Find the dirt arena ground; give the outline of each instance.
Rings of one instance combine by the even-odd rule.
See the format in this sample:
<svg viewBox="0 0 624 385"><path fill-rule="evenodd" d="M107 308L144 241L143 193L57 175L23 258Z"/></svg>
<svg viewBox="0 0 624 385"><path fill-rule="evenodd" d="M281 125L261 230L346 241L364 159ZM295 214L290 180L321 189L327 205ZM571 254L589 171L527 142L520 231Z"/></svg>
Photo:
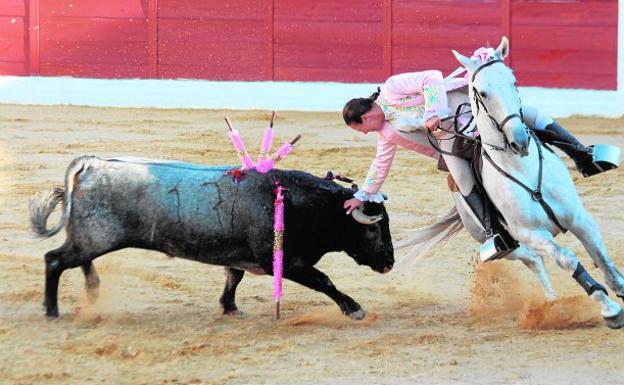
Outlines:
<svg viewBox="0 0 624 385"><path fill-rule="evenodd" d="M81 269L64 272L59 297L61 318L48 322L42 310L44 275L43 253L63 243L64 233L42 242L29 233L27 202L30 195L62 184L67 165L75 155L91 154L105 157L129 155L211 164L236 164L236 157L227 140L223 116L228 113L254 151L270 113L262 111L153 110L0 105L0 384L399 384L567 384L572 383L623 384L624 331L610 331L599 316L599 310L568 275L547 260L547 267L561 301L544 306L539 285L519 262L498 262L476 265L478 245L463 232L431 254L399 264L389 275L380 275L365 267L359 267L345 254L328 254L319 265L340 289L358 301L369 314L361 323L345 319L328 297L286 281L281 322L272 321L271 277L245 275L237 294L241 317L221 317L217 301L224 283L223 269L136 249L118 251L94 261L102 281L100 300L94 305L87 304ZM373 157L375 140L346 129L338 114L279 112L275 127L280 141L302 134L302 141L280 167L301 169L320 176L333 169L362 181ZM436 171L434 161L403 151L399 152L385 190L391 196L387 204L394 240L404 237L409 229L425 225L447 211L451 203L443 173ZM601 225L610 254L619 266L624 266L624 172L620 170L588 179L575 176L582 199ZM609 142L624 146L624 120L577 118L561 122L588 142ZM560 241L575 251L592 274L602 280L578 241L565 234Z"/></svg>

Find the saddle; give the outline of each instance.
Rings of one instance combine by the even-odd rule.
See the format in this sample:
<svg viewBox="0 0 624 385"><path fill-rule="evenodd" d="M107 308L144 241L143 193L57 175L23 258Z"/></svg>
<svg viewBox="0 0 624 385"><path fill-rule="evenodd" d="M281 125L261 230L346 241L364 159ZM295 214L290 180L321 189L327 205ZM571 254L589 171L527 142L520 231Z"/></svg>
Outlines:
<svg viewBox="0 0 624 385"><path fill-rule="evenodd" d="M475 157L475 152L478 150L480 151L480 145L478 149L474 142L462 137L458 137L455 141L453 145L452 152L454 155L469 161L479 157ZM437 166L438 170L449 172L448 168L442 156L439 156Z"/></svg>
<svg viewBox="0 0 624 385"><path fill-rule="evenodd" d="M472 171L474 179L479 186L479 188L482 188L481 168L482 168L482 159L479 155L481 151L481 141L472 141L462 138L458 138L455 142L452 151L453 153L462 158L470 161ZM447 175L447 184L451 192L457 192L460 190L450 172ZM448 168L442 156L438 158L437 170L449 172Z"/></svg>

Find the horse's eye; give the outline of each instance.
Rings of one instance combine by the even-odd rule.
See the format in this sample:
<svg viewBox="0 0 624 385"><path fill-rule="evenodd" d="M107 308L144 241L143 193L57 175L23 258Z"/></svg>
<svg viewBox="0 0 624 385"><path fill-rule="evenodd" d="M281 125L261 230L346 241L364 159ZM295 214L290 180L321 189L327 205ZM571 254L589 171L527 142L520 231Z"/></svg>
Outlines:
<svg viewBox="0 0 624 385"><path fill-rule="evenodd" d="M482 91L479 91L479 95L483 98L487 98L487 96L486 92Z"/></svg>

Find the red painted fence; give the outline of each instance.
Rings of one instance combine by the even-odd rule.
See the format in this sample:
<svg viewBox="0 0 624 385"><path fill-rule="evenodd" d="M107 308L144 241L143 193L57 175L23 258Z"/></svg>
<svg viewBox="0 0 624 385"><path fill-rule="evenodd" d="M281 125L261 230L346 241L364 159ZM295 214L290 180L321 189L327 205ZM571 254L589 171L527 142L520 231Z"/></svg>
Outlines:
<svg viewBox="0 0 624 385"><path fill-rule="evenodd" d="M448 72L458 66L450 52L451 47L465 54L484 44L497 45L502 34L510 37L512 55L510 62L522 86L534 86L603 89L617 89L617 64L618 0L439 0L435 1L401 0L58 0L1 0L0 5L0 74L110 78L192 78L218 80L330 81L347 82L380 82L393 73L435 68Z"/></svg>

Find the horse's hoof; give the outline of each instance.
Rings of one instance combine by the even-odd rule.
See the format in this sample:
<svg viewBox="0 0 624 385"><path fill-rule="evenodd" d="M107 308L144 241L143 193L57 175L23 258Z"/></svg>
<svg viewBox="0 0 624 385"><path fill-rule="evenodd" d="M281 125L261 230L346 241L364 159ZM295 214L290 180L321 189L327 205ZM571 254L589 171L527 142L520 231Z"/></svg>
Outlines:
<svg viewBox="0 0 624 385"><path fill-rule="evenodd" d="M616 293L617 298L618 296L624 303L624 295L622 294Z"/></svg>
<svg viewBox="0 0 624 385"><path fill-rule="evenodd" d="M619 313L617 315L610 317L604 317L608 327L611 329L619 329L623 327L624 327L624 309L621 309Z"/></svg>
<svg viewBox="0 0 624 385"><path fill-rule="evenodd" d="M356 321L363 320L366 316L366 314L364 310L362 309L360 309L356 311L349 314L348 315L351 319L358 320Z"/></svg>

